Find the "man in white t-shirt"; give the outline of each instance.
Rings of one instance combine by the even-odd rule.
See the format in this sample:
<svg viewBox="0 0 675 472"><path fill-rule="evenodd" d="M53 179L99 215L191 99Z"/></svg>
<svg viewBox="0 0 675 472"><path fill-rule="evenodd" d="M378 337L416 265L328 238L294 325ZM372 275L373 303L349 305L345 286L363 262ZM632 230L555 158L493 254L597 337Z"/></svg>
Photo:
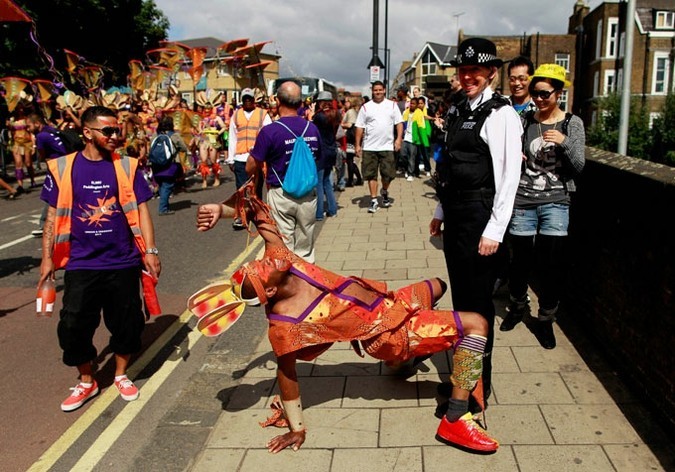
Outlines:
<svg viewBox="0 0 675 472"><path fill-rule="evenodd" d="M356 155L362 157L362 169L363 179L368 181L371 200L368 212L374 213L378 210L377 187L377 174L379 169L382 182L382 206L386 208L392 205L389 198L388 187L396 175L396 169L394 151L398 152L401 147L403 130L402 117L397 103L385 98L385 86L380 80L372 83L372 100L364 104L359 111L356 123L356 142L355 147Z"/></svg>

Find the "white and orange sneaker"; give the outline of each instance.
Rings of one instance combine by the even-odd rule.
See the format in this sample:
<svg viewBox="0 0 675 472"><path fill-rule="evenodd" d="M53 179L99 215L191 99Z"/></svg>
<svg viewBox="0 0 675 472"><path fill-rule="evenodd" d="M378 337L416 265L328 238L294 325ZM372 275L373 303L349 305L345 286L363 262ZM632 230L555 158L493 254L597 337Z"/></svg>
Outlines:
<svg viewBox="0 0 675 472"><path fill-rule="evenodd" d="M120 394L123 399L127 401L132 401L137 399L139 395L139 391L132 381L131 382L126 375L115 379L114 383Z"/></svg>
<svg viewBox="0 0 675 472"><path fill-rule="evenodd" d="M80 382L75 388L71 388L72 394L61 403L61 409L65 412L69 412L79 408L90 399L96 396L99 392L98 386L95 379L89 387Z"/></svg>

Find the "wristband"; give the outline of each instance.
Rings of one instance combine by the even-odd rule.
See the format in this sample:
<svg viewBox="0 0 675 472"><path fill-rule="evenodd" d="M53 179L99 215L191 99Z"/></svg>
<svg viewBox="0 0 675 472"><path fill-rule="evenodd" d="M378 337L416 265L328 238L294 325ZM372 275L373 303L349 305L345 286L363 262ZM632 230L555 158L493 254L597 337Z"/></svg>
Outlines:
<svg viewBox="0 0 675 472"><path fill-rule="evenodd" d="M305 431L306 429L302 410L301 399L299 396L297 399L291 400L282 400L285 415L288 421L291 431L298 432Z"/></svg>

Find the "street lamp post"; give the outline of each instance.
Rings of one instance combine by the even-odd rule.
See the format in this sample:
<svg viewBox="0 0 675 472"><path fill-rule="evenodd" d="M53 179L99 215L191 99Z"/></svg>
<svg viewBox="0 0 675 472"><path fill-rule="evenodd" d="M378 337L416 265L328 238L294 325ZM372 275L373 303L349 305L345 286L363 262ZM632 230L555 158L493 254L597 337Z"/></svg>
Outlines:
<svg viewBox="0 0 675 472"><path fill-rule="evenodd" d="M452 14L456 21L456 33L458 40L459 38L459 17L465 14L465 12L461 11L463 12L456 12Z"/></svg>

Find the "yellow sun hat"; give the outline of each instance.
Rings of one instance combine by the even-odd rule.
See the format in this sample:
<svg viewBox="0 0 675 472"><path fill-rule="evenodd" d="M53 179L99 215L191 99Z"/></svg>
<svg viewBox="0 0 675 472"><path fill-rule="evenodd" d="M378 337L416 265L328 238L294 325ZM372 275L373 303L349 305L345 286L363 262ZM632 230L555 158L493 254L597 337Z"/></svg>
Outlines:
<svg viewBox="0 0 675 472"><path fill-rule="evenodd" d="M569 87L571 83L566 77L567 72L565 68L559 65L555 64L541 64L535 71L531 79L540 78L545 78L557 80L563 83L565 88Z"/></svg>

